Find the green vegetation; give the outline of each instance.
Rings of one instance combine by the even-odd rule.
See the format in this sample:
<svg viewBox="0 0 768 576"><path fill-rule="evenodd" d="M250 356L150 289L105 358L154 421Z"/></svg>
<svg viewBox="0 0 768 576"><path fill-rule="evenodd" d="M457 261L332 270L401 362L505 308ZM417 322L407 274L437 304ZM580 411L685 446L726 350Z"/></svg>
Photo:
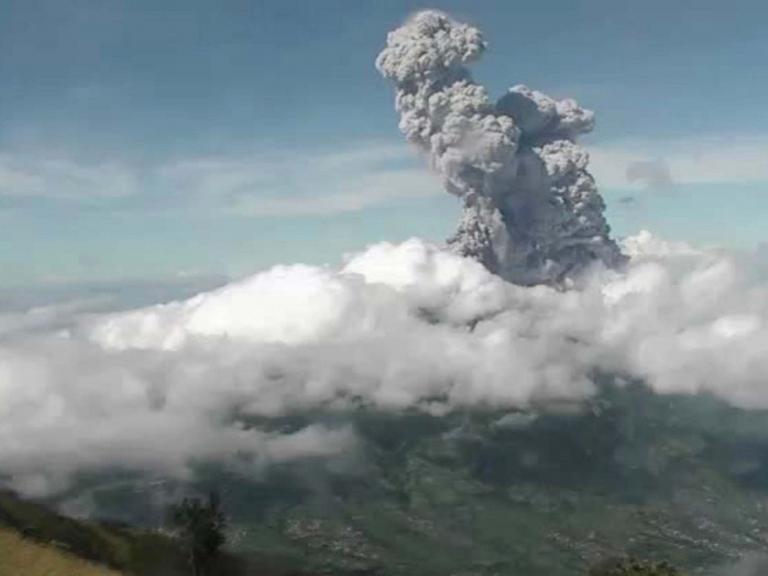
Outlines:
<svg viewBox="0 0 768 576"><path fill-rule="evenodd" d="M125 526L82 522L56 514L46 507L19 499L9 493L0 493L0 526L4 526L6 534L15 534L28 542L55 548L85 560L131 574L153 574L162 573L171 576L186 574L185 557L171 539L157 533L134 529Z"/></svg>
<svg viewBox="0 0 768 576"><path fill-rule="evenodd" d="M225 517L220 504L219 494L212 490L206 502L198 498L184 498L181 503L171 506L169 513L169 521L186 553L193 572L194 576L203 576L219 556L226 539L225 533L226 525Z"/></svg>
<svg viewBox="0 0 768 576"><path fill-rule="evenodd" d="M304 414L278 420L260 420L258 426L289 431L320 420L355 427L361 450L339 463L320 459L270 468L258 478L213 467L197 469L198 485L142 484L140 479L91 479L76 492L97 507L100 515L156 527L158 503L175 497L179 489L203 491L208 485L221 487L228 515L227 550L239 553L241 573L276 573L292 569L333 575L410 576L494 576L505 574L532 576L584 576L595 564L608 571L591 576L709 576L744 555L768 552L768 413L738 410L707 396L658 396L638 385L605 388L587 405L532 409L527 412L465 411L439 417L420 413L386 413L368 410ZM170 538L123 527L76 523L77 530L67 528L72 521L56 516L44 520L45 540L70 541L82 556L134 574L148 574L148 558L172 558L171 568L160 573L171 576L190 573L186 551ZM649 558L647 563L600 564L604 558ZM34 510L22 513L28 532L35 534ZM223 564L210 574L225 574ZM660 561L679 567L679 574Z"/></svg>
<svg viewBox="0 0 768 576"><path fill-rule="evenodd" d="M681 572L671 565L665 562L650 562L633 559L626 559L622 560L614 560L606 562L597 567L590 570L588 576L684 576Z"/></svg>
<svg viewBox="0 0 768 576"><path fill-rule="evenodd" d="M123 528L108 528L64 518L40 506L22 501L9 494L1 494L0 507L4 519L12 518L16 523L23 520L37 540L55 535L66 540L49 540L47 544L43 544L6 525L0 525L0 574L5 576L125 576L132 574L172 575L181 573L177 562L174 568L167 557L164 561L123 567L119 570L109 568L103 564L83 559L82 554L93 555L95 550L104 555L124 553L137 543L132 542L140 533ZM222 542L223 517L217 497L210 497L207 502L197 499L186 499L171 509L172 520L190 540L188 545L196 543L214 547L216 551ZM634 560L610 560L590 569L587 576L684 576L681 572L664 562L657 563ZM205 573L217 576L237 573L263 576L268 573L261 569L240 567L240 572L232 572L232 566L213 562L214 555L208 547L205 558L197 558L197 564L193 564L195 574L202 574L204 565L211 569ZM168 547L169 542L165 542L163 547L146 548L140 553L148 556L169 554L178 562L178 552ZM421 559L426 565L431 563L425 553ZM445 576L455 573L446 565ZM381 532L382 538L393 537L391 533ZM378 572L363 571L372 575Z"/></svg>
<svg viewBox="0 0 768 576"><path fill-rule="evenodd" d="M768 414L741 411L705 396L658 396L638 385L620 387L606 387L587 406L514 412L468 411L437 417L419 413L395 414L359 410L349 417L362 442L359 461L341 470L318 463L275 468L259 483L209 470L206 483L226 487L232 526L240 535L235 544L238 549L283 555L299 566L318 571L404 576L418 573L424 576L522 574L529 576L581 576L603 558L634 557L668 561L689 573L708 574L741 555L768 549ZM323 415L311 414L273 423L285 430L321 419Z"/></svg>
<svg viewBox="0 0 768 576"><path fill-rule="evenodd" d="M46 506L21 499L11 493L0 491L0 576L118 576L188 576L190 572L188 540L176 539L155 530L140 529L123 523L82 521L62 516ZM202 540L206 549L205 564L211 576L285 576L288 568L268 555L234 554L231 550L222 550L223 520L218 502L210 500L204 503L195 499L187 499L175 508L183 521L182 526L194 526L193 533L206 536ZM302 570L291 570L291 576L309 575ZM28 565L30 569L19 571L17 567ZM28 564L33 557L37 559L34 564Z"/></svg>
<svg viewBox="0 0 768 576"><path fill-rule="evenodd" d="M7 528L0 527L0 575L9 576L119 576L121 573L82 559L64 549L51 545L44 545L23 537L19 533Z"/></svg>

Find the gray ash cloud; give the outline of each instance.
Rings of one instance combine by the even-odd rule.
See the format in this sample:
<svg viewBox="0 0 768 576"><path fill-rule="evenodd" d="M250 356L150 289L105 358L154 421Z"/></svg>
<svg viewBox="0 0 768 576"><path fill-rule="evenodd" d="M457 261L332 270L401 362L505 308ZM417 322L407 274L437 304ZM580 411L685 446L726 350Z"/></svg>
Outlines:
<svg viewBox="0 0 768 576"><path fill-rule="evenodd" d="M396 84L396 108L400 115L400 129L408 140L428 155L431 168L441 175L446 190L462 199L464 211L457 231L448 243L456 253L479 260L491 271L517 284L557 284L576 276L597 262L613 268L625 261L603 215L605 205L588 170L589 154L575 142L577 136L593 129L595 115L570 99L557 100L522 85L514 86L494 104L484 88L473 81L467 65L481 56L487 45L478 29L455 21L444 13L430 10L417 13L402 26L391 33L375 64L381 73Z"/></svg>

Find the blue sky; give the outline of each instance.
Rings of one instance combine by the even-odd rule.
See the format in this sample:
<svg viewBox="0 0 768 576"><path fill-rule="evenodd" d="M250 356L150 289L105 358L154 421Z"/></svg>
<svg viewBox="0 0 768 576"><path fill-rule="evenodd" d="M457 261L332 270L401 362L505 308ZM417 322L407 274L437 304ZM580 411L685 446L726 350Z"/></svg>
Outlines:
<svg viewBox="0 0 768 576"><path fill-rule="evenodd" d="M491 45L474 74L494 95L519 82L559 97L572 96L598 113L598 130L586 140L615 231L622 236L646 228L670 238L749 248L768 239L763 229L768 211L768 117L765 113L768 49L764 28L768 7L761 1L537 1L533 0L425 3L371 0L280 1L0 0L0 267L0 286L114 281L244 274L278 262L337 262L342 254L376 241L417 235L440 241L452 231L459 209L400 141L391 87L377 75L372 63L390 29L419 7L439 7L480 27Z"/></svg>

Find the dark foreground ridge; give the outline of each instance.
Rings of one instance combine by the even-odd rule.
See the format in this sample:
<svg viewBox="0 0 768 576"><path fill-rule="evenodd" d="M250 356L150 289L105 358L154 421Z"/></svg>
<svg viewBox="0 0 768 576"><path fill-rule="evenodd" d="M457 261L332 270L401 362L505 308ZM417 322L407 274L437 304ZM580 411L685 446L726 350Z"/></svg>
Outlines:
<svg viewBox="0 0 768 576"><path fill-rule="evenodd" d="M116 576L121 574L136 576L188 576L191 572L185 553L177 541L158 531L138 528L119 522L97 522L76 520L57 513L45 505L24 500L9 492L0 492L0 576ZM283 567L266 559L228 551L219 556L207 572L211 576L308 576L310 575Z"/></svg>

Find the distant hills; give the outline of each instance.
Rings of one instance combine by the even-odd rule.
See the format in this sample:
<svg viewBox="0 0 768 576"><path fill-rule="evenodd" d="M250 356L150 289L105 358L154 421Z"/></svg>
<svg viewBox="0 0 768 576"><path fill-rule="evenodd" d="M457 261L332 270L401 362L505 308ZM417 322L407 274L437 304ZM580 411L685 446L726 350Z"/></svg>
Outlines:
<svg viewBox="0 0 768 576"><path fill-rule="evenodd" d="M440 416L421 413L385 413L369 410L313 412L257 424L285 431L319 421L346 421L360 438L360 449L343 461L314 460L272 468L261 474L200 467L195 484L90 478L57 502L68 507L87 502L97 516L156 527L163 511L157 504L183 492L219 488L231 521L231 548L254 567L271 566L327 574L450 576L469 575L581 576L607 558L630 556L673 563L691 574L721 574L722 567L768 552L768 413L739 410L709 396L658 396L639 384L607 385L585 405L540 406L521 411L474 410ZM81 556L115 568L147 574L147 558L159 558L169 566L167 574L179 573L179 554L164 536L114 525L82 524L55 515L47 516L5 497L0 500L0 520L37 539L60 541Z"/></svg>
<svg viewBox="0 0 768 576"><path fill-rule="evenodd" d="M627 556L670 561L694 574L712 573L746 555L768 553L768 414L739 410L709 396L661 396L638 384L605 385L597 396L583 406L540 407L523 412L474 411L441 416L378 413L361 410L349 416L362 441L360 462L340 469L318 463L275 470L265 483L230 476L217 480L226 487L241 549L290 553L316 571L403 575L475 575L578 576L607 558ZM305 423L284 421L283 428ZM206 481L216 482L215 472Z"/></svg>

